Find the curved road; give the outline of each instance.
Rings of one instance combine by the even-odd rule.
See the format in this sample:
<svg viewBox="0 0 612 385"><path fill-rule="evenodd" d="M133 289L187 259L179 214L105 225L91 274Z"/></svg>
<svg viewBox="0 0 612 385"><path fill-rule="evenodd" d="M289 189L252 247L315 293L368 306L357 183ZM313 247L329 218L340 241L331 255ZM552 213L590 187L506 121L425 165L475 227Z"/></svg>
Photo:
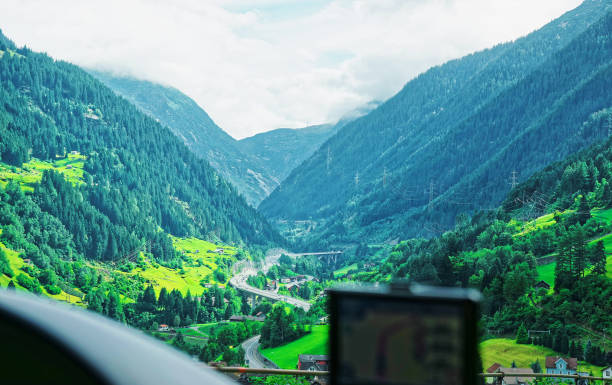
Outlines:
<svg viewBox="0 0 612 385"><path fill-rule="evenodd" d="M257 275L258 271L267 272L270 267L278 263L281 254L276 254L266 258L263 268L259 269L256 269L250 265L246 265L241 272L235 275L231 278L229 284L239 290L245 291L252 294L268 298L277 301L281 301L303 309L307 311L311 308L311 303L297 298L281 295L271 291L259 289L251 286L246 282L247 278L252 275ZM286 253L286 254L290 255L292 254Z"/></svg>
<svg viewBox="0 0 612 385"><path fill-rule="evenodd" d="M257 335L243 342L242 346L245 352L245 362L249 368L267 368L266 364L260 358L258 351L259 341L260 335Z"/></svg>

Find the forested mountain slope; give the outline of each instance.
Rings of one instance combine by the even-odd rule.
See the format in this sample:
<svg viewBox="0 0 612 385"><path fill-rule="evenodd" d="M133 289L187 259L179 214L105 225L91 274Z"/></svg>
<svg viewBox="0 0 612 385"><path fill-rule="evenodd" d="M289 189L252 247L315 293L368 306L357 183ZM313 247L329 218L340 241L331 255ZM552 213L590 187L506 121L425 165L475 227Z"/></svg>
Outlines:
<svg viewBox="0 0 612 385"><path fill-rule="evenodd" d="M374 100L348 112L336 124L323 124L294 129L281 128L261 133L238 141L238 145L242 151L258 161L261 166L277 180L281 182L297 167L305 160L309 158L323 143L343 127L352 121L368 113L381 104Z"/></svg>
<svg viewBox="0 0 612 385"><path fill-rule="evenodd" d="M279 183L287 177L293 169L298 166L318 149L320 145L337 131L337 126L332 124L323 124L325 125L312 126L299 129L289 129L285 128L277 129L258 134L247 138L241 139L238 144L242 151L249 154L255 158Z"/></svg>
<svg viewBox="0 0 612 385"><path fill-rule="evenodd" d="M483 330L517 337L518 343L527 343L526 330L551 330L552 337L536 338L533 342L600 366L607 365L612 357L609 335L612 330L612 192L609 182L612 178L612 137L548 167L514 188L501 207L494 211L482 211L470 218L462 214L453 229L431 239L412 239L400 242L385 260L360 260L361 271L353 275L355 279L375 282L393 280L406 280L439 285L474 287L483 292ZM598 127L606 126L612 119L612 108L596 114L589 124ZM521 338L521 328L526 332Z"/></svg>
<svg viewBox="0 0 612 385"><path fill-rule="evenodd" d="M298 129L279 129L266 132L237 141L216 125L209 115L190 98L178 90L150 82L126 77L115 76L109 73L90 70L89 72L117 93L133 103L144 112L166 126L190 148L194 154L208 161L226 180L230 181L252 206L256 206L277 187L286 176L305 159L309 157L320 145L341 127L355 117L343 119L337 125L329 124ZM362 115L372 109L367 107L354 113Z"/></svg>
<svg viewBox="0 0 612 385"><path fill-rule="evenodd" d="M431 235L451 225L457 213L496 206L509 190L509 179L515 169L518 181L523 180L537 170L607 135L604 131L586 131L578 128L594 113L612 105L612 95L604 90L610 89L612 54L610 15L612 1L588 1L526 37L482 51L431 69L408 83L398 94L369 114L345 126L290 175L278 189L259 206L269 218L302 219L312 217L326 224L307 241L324 247L326 243L350 241L358 237L381 240L416 235Z"/></svg>
<svg viewBox="0 0 612 385"><path fill-rule="evenodd" d="M89 258L109 260L117 259L144 245L159 259L175 258L172 243L167 234L214 239L237 243L264 244L281 241L279 236L256 210L249 206L233 187L222 178L204 161L197 158L169 130L141 112L84 71L71 64L54 60L43 54L33 52L26 48L17 49L10 40L0 35L0 161L18 167L32 157L51 161L67 157L71 152L84 155L83 178L81 183L72 183L55 171L45 171L33 192L24 198L10 201L14 214L2 216L3 237L9 234L42 239L29 239L28 243L51 249L63 244L68 255L74 252ZM41 213L40 220L60 226L42 227L46 231L60 231L62 237L41 235L20 227L18 218L28 219L31 210Z"/></svg>

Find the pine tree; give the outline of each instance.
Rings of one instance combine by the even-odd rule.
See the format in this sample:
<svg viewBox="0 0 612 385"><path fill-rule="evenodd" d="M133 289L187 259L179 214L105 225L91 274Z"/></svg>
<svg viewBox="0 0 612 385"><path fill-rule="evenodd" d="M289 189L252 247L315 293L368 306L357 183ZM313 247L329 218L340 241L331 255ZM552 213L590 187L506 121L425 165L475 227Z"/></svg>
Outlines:
<svg viewBox="0 0 612 385"><path fill-rule="evenodd" d="M583 225L591 218L590 209L587 200L585 196L583 196L580 201L578 208L578 220L581 225Z"/></svg>
<svg viewBox="0 0 612 385"><path fill-rule="evenodd" d="M573 280L572 273L572 262L573 242L572 237L567 231L561 235L558 244L558 253L557 262L555 266L555 280L554 284L556 293L560 292L560 290L571 286Z"/></svg>
<svg viewBox="0 0 612 385"><path fill-rule="evenodd" d="M13 280L10 280L8 284L7 289L11 290L15 290L16 288L14 283Z"/></svg>
<svg viewBox="0 0 612 385"><path fill-rule="evenodd" d="M570 349L569 342L569 338L566 331L564 330L561 336L560 352L564 354L568 354Z"/></svg>
<svg viewBox="0 0 612 385"><path fill-rule="evenodd" d="M535 362L530 365L534 373L541 373L542 369L538 359Z"/></svg>
<svg viewBox="0 0 612 385"><path fill-rule="evenodd" d="M589 339L586 344L584 350L584 360L588 362L594 362L595 355L591 340Z"/></svg>
<svg viewBox="0 0 612 385"><path fill-rule="evenodd" d="M600 275L606 275L606 263L607 263L605 250L604 246L603 241L599 240L596 244L592 252L591 259L591 263L593 264L593 268L592 273Z"/></svg>
<svg viewBox="0 0 612 385"><path fill-rule="evenodd" d="M573 250L572 261L572 271L573 277L577 280L584 276L584 271L586 267L587 263L586 236L585 231L580 227L576 226L576 227L572 233Z"/></svg>
<svg viewBox="0 0 612 385"><path fill-rule="evenodd" d="M518 329L516 337L516 340L518 344L527 344L529 343L527 330L526 329L523 323L522 322Z"/></svg>
<svg viewBox="0 0 612 385"><path fill-rule="evenodd" d="M572 357L578 357L578 348L575 341L573 339L570 344L570 348L569 355Z"/></svg>

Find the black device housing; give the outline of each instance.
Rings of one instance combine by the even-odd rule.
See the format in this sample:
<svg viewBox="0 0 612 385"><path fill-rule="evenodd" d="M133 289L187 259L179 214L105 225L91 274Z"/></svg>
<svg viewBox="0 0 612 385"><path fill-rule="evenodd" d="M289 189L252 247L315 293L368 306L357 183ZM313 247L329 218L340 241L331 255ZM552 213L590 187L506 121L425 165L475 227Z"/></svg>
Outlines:
<svg viewBox="0 0 612 385"><path fill-rule="evenodd" d="M387 304L391 307L397 309L405 306L414 310L419 308L446 307L456 310L462 325L460 338L462 342L461 355L462 369L460 385L472 385L477 384L478 363L477 324L479 317L479 304L481 296L478 291L471 289L428 287L419 285L403 286L394 286L378 285L376 286L349 286L339 287L326 290L329 296L330 332L329 348L330 356L330 385L394 384L401 385L446 385L443 381L433 384L430 380L425 383L412 381L408 376L404 382L373 381L354 378L348 381L341 374L339 366L343 361L341 345L343 336L341 329L341 324L348 315L342 308L347 301L361 301L365 306L369 304L381 308Z"/></svg>

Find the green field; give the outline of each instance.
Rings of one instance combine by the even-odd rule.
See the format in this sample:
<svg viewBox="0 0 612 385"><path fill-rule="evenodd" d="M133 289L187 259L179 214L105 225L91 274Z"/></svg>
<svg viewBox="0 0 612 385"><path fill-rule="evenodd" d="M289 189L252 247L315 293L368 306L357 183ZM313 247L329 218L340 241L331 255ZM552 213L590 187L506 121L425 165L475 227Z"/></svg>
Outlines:
<svg viewBox="0 0 612 385"><path fill-rule="evenodd" d="M612 222L612 209L608 209L604 210L602 209L596 208L590 211L593 217L600 219L608 223Z"/></svg>
<svg viewBox="0 0 612 385"><path fill-rule="evenodd" d="M221 245L195 238L180 238L172 237L174 248L185 255L187 260L183 265L183 270L154 264L147 260L144 261L144 268L138 266L129 272L125 272L112 268L111 270L132 278L140 276L153 286L157 294L164 286L169 292L177 288L184 296L189 291L193 295L198 296L202 294L205 289L201 282L225 286L225 282L217 282L214 277L213 272L218 267L217 262L221 259L234 259L239 250L234 247ZM102 263L88 263L89 266L102 272L109 270L109 265ZM224 248L224 254L222 255L212 252L218 248Z"/></svg>
<svg viewBox="0 0 612 385"><path fill-rule="evenodd" d="M334 272L334 278L336 277L343 276L347 274L351 271L358 270L358 268L357 263L353 263L353 264L346 266L335 271Z"/></svg>
<svg viewBox="0 0 612 385"><path fill-rule="evenodd" d="M217 267L216 261L220 259L233 259L238 250L233 247L229 247L193 238L184 239L173 238L176 250L184 251L190 261L184 263L183 270L170 268L145 261L145 268L137 267L129 272L120 271L116 266L105 263L89 261L87 265L105 276L112 276L112 274L121 274L130 279L139 276L143 278L153 286L158 295L163 286L169 291L177 288L184 296L189 290L192 295L201 295L205 289L202 285L202 281L213 284L218 283L221 287L225 284L216 282L212 273ZM16 275L22 273L21 269L25 264L18 252L8 249L0 243L0 245L5 251L12 269ZM54 299L83 305L80 298L63 292L53 295L46 293L43 287L44 294ZM0 275L0 287L6 287L11 279L4 275ZM225 254L221 255L211 252L220 247L224 248ZM123 303L134 302L134 298L122 297ZM17 285L17 289L24 289Z"/></svg>
<svg viewBox="0 0 612 385"><path fill-rule="evenodd" d="M480 344L480 350L484 371L494 363L499 363L503 366L510 367L513 360L518 367L528 367L538 359L541 366L545 366L545 357L553 355L556 356L564 356L546 347L531 345L521 345L516 343L514 339L500 338L486 340ZM581 361L579 363L579 371L591 372L597 376L601 375L601 367L594 366Z"/></svg>
<svg viewBox="0 0 612 385"><path fill-rule="evenodd" d="M551 288L554 288L554 281L555 275L554 273L556 265L556 261L548 264L538 266L536 267L537 273L537 281L542 280L546 282L551 285Z"/></svg>
<svg viewBox="0 0 612 385"><path fill-rule="evenodd" d="M327 354L328 325L318 325L312 327L311 333L299 339L282 346L273 348L263 349L262 354L283 369L296 369L299 354Z"/></svg>
<svg viewBox="0 0 612 385"><path fill-rule="evenodd" d="M11 180L18 182L24 191L33 191L34 187L41 179L43 171L48 170L54 170L64 175L67 180L74 184L78 184L83 183L83 179L84 173L83 169L86 158L84 155L76 154L68 154L66 158L62 158L52 162L43 161L33 158L28 162L19 167L10 166L0 162L0 186L4 186Z"/></svg>
<svg viewBox="0 0 612 385"><path fill-rule="evenodd" d="M19 274L21 273L29 277L30 275L20 270L25 264L23 260L19 257L19 253L13 250L7 248L0 242L0 248L5 252L11 268L14 272L14 276L12 279L4 274L0 274L0 287L7 287L11 279L15 285L17 290L21 290L26 291L26 289L20 286L15 278ZM56 295L52 295L43 288L42 287L43 295L54 299L71 303L83 306L83 304L80 298L66 293L63 291Z"/></svg>
<svg viewBox="0 0 612 385"><path fill-rule="evenodd" d="M550 213L537 218L531 221L524 223L522 227L522 231L515 234L515 236L521 236L533 231L549 227L555 224L556 222L554 218L554 214Z"/></svg>
<svg viewBox="0 0 612 385"><path fill-rule="evenodd" d="M173 269L158 265L156 267L148 262L145 269L137 268L128 274L137 274L150 281L158 294L163 286L169 291L177 289L184 295L189 291L194 295L200 295L204 292L204 288L200 282L204 281L212 284L216 283L223 287L226 284L222 282L216 282L212 273L218 267L216 262L220 259L233 259L235 254L238 252L236 248L223 245L219 245L206 241L195 238L180 238L172 237L174 248L183 253L192 261L183 265L184 274L178 269ZM224 254L222 255L212 252L218 248L224 248Z"/></svg>

